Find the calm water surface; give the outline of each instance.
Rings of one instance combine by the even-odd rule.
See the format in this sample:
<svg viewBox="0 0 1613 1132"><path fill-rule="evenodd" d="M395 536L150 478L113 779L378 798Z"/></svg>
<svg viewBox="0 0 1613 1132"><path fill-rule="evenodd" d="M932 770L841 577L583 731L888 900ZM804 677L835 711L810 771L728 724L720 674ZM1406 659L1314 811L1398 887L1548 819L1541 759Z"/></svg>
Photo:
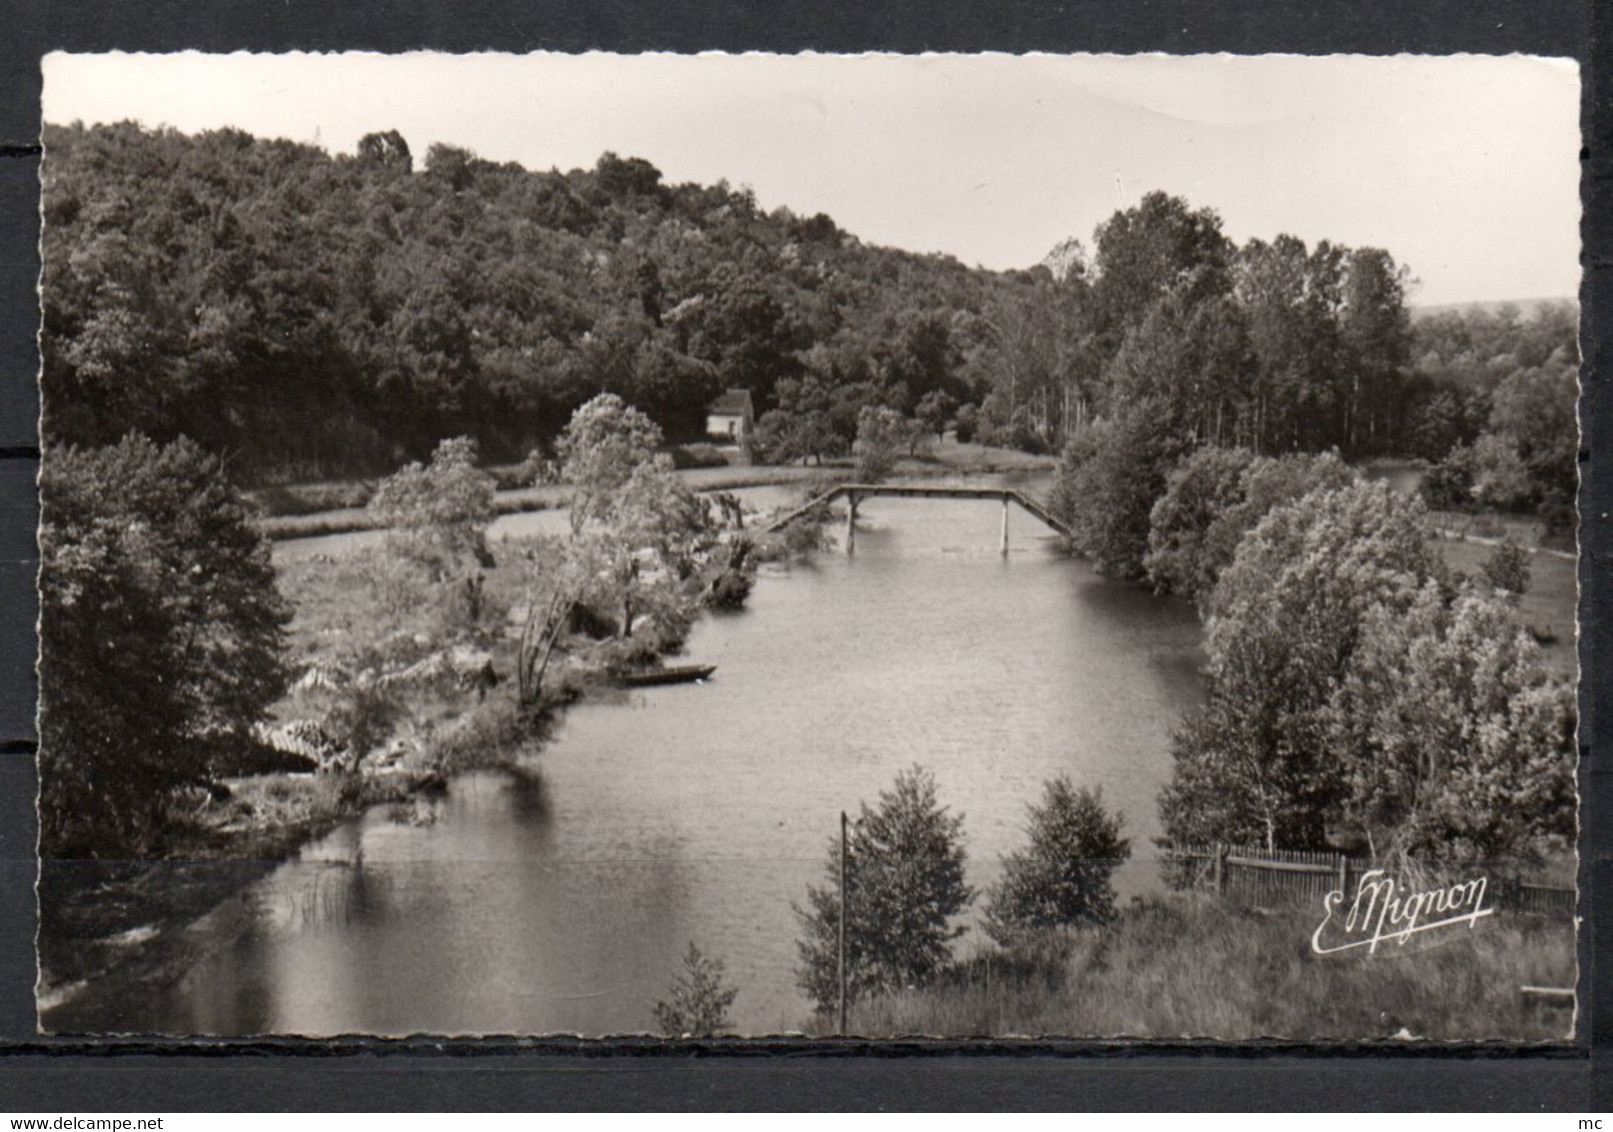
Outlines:
<svg viewBox="0 0 1613 1132"><path fill-rule="evenodd" d="M183 978L136 1001L87 988L62 1014L74 1026L199 1033L611 1033L653 1029L652 1002L664 993L690 940L727 963L737 1028L754 1034L800 1028L811 1008L793 984L798 926L791 909L824 872L839 813L876 798L900 769L918 762L935 772L942 801L964 814L971 884L991 882L999 855L1022 842L1026 807L1047 777L1063 769L1123 810L1136 854L1146 858L1158 829L1154 796L1168 776L1167 732L1198 696L1199 630L1189 607L1097 578L1083 562L1056 557L1038 523L1016 510L1010 557L997 554L1001 506L992 502L881 500L864 503L854 558L832 552L807 565L765 571L744 613L704 618L689 641L689 660L720 666L709 683L638 691L625 703L576 706L526 773L464 775L423 822L379 810L345 825L189 929ZM564 516L552 513L501 519L495 535L558 527ZM1158 884L1153 866L1142 860L1120 875L1123 894ZM782 488L744 492L759 507L786 501Z"/></svg>

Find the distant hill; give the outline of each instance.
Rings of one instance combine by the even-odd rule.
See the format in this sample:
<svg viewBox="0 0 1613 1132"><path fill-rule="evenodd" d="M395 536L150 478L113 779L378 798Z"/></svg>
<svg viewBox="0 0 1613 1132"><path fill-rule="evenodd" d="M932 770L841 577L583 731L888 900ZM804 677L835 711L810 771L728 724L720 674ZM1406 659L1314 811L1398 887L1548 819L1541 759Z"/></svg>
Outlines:
<svg viewBox="0 0 1613 1132"><path fill-rule="evenodd" d="M727 388L751 391L759 417L774 406L778 386L808 377L912 405L936 389L961 402L979 402L987 365L965 363L991 348L979 317L1018 304L1045 274L972 270L950 258L865 245L825 216L762 211L748 190L665 182L650 162L606 152L592 170L530 171L433 144L420 170L396 133L367 134L354 157L226 129L191 135L124 125L46 127L51 167L44 173L45 397L51 443L111 444L132 428L163 441L181 433L228 460L242 483L374 473L429 454L442 436L471 435L488 461L516 461L557 434L578 405L608 390L650 415L674 443L704 438L707 406Z"/></svg>
<svg viewBox="0 0 1613 1132"><path fill-rule="evenodd" d="M1565 304L1577 308L1577 298L1566 296L1440 304L1411 304L1410 315L1414 321L1444 313L1464 313L1470 311L1482 311L1493 313L1508 305L1515 307L1523 318L1531 318L1543 307L1554 304Z"/></svg>
<svg viewBox="0 0 1613 1132"><path fill-rule="evenodd" d="M709 405L728 389L751 393L764 455L782 461L850 450L863 408L972 412L980 440L1054 452L1092 420L1114 421L1146 397L1169 402L1169 428L1268 449L1400 453L1415 435L1433 435L1437 457L1489 417L1487 403L1458 420L1422 427L1424 387L1391 379L1400 357L1443 361L1453 389L1474 381L1470 359L1534 368L1574 338L1573 317L1537 301L1520 305L1520 318L1418 318L1423 341L1402 342L1400 271L1388 251L1363 247L1317 258L1301 239L1234 245L1213 212L1157 191L1102 223L1088 265L1066 243L1045 267L1000 273L860 241L826 215L762 210L748 189L665 181L649 161L605 152L592 169L532 171L436 143L421 167L395 131L365 135L353 156L224 128L191 136L129 124L45 127L42 390L47 444L105 445L135 430L163 443L181 434L224 459L237 483L250 486L377 474L428 456L443 437L471 436L488 462L514 464L553 441L578 406L607 391L647 413L673 444L704 439ZM1238 320L1262 327L1251 366L1232 354ZM1364 307L1291 302L1295 286L1355 297ZM1485 370L1486 394L1507 375Z"/></svg>

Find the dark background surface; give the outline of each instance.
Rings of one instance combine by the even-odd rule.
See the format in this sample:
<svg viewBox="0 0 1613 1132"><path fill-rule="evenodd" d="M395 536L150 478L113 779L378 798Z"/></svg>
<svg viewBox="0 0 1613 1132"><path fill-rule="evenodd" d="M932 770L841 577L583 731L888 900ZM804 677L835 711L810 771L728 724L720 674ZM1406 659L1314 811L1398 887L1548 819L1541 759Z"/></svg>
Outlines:
<svg viewBox="0 0 1613 1132"><path fill-rule="evenodd" d="M1609 471L1594 459L1609 419L1604 369L1610 251L1607 66L1613 6L1582 0L1410 0L1364 8L1289 0L1248 0L1223 6L1141 0L862 3L839 10L783 1L700 0L675 7L655 0L569 0L537 3L250 0L203 4L140 0L117 4L6 0L0 37L0 1110L50 1112L272 1109L1059 1109L1080 1108L1346 1110L1494 1109L1605 1110L1613 1106L1613 1086L1598 1068L1613 1035L1613 982L1604 973L1596 909L1613 884L1613 803L1598 724L1607 690L1606 625ZM439 1042L72 1043L34 1037L33 759L37 269L38 61L46 51L184 50L646 50L1357 53L1526 53L1578 57L1584 85L1584 356L1581 529L1581 1041L1563 1049L1464 1048L1130 1047L877 1043L811 1047L778 1043L683 1047L646 1043Z"/></svg>

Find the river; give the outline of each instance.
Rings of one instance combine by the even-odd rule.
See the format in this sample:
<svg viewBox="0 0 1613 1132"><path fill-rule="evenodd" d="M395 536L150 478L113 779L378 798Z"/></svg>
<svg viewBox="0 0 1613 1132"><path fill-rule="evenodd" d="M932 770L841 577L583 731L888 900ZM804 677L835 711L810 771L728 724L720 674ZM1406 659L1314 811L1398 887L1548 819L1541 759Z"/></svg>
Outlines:
<svg viewBox="0 0 1613 1132"><path fill-rule="evenodd" d="M1168 732L1199 696L1200 630L1189 606L1096 577L1084 562L1058 556L1040 523L1016 510L1009 557L999 556L1000 505L990 502L883 499L864 503L854 556L831 551L806 564L765 569L744 612L703 618L689 640L688 659L719 666L708 683L634 691L625 704L587 703L569 709L555 737L523 772L465 774L431 810L408 822L384 808L345 824L190 927L179 980L97 1008L97 987L86 988L63 1013L73 1027L232 1035L260 1033L615 1033L653 1030L652 1002L665 994L689 941L726 962L726 981L740 990L730 1015L741 1032L774 1033L801 1028L811 1007L794 985L798 925L791 907L822 882L839 813L875 799L901 769L918 762L934 772L942 801L964 815L969 883L981 889L996 876L998 856L1023 842L1026 807L1047 777L1063 770L1123 811L1135 858L1117 878L1122 897L1155 887L1156 792L1169 775ZM563 521L554 513L503 518L493 533L520 533ZM786 502L784 488L743 492L756 507Z"/></svg>

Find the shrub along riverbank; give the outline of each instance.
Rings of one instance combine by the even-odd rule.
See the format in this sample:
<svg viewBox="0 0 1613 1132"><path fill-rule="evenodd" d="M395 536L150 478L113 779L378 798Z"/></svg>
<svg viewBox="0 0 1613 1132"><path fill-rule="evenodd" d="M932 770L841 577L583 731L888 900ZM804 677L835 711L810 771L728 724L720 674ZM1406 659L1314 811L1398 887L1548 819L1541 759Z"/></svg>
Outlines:
<svg viewBox="0 0 1613 1132"><path fill-rule="evenodd" d="M389 527L385 540L355 545L349 553L279 560L272 581L289 615L282 643L288 685L258 729L253 766L237 763L155 800L146 834L152 848L114 860L47 860L42 882L41 1001L47 1007L69 995L75 985L113 971L119 980L167 980L175 932L345 819L386 804L393 821L418 821L454 774L489 767L530 774L555 713L582 695L610 696L614 671L655 665L678 650L703 604L743 605L758 560L812 549L818 542L795 531L769 536L724 529L702 501L642 450L619 453L620 465L577 478L590 509L571 537L485 542L493 489L489 478L474 470L469 447L447 441L429 467L412 466L382 484L368 514ZM609 405L594 423L607 432L634 428L630 410ZM593 437L586 452L610 451L610 437Z"/></svg>

